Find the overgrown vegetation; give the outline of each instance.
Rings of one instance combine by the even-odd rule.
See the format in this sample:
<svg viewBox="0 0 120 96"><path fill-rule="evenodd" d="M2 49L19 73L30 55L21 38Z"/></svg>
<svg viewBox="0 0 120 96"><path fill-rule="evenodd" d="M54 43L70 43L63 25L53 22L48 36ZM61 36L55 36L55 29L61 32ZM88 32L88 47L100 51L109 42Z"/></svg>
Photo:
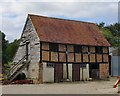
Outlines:
<svg viewBox="0 0 120 96"><path fill-rule="evenodd" d="M8 71L10 67L10 65L15 54L19 45L19 40L15 39L13 42L9 43L9 41L5 39L6 35L2 32L0 30L0 35L2 38L1 37L2 41L2 72L6 74Z"/></svg>

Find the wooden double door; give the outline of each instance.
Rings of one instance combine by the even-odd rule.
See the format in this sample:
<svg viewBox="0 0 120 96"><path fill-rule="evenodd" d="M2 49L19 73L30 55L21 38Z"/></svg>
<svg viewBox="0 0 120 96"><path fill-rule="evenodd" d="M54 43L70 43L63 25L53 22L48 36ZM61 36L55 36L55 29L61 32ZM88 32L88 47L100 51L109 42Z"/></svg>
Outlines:
<svg viewBox="0 0 120 96"><path fill-rule="evenodd" d="M72 64L72 81L80 81L80 64Z"/></svg>
<svg viewBox="0 0 120 96"><path fill-rule="evenodd" d="M62 82L63 80L63 63L54 63L54 81L57 82ZM80 81L80 64L72 64L72 81ZM68 69L69 71L69 68Z"/></svg>
<svg viewBox="0 0 120 96"><path fill-rule="evenodd" d="M83 74L80 74L80 68L82 68L82 70L87 66L85 64L73 63L72 66L72 81L80 81L80 75L82 75L81 77L83 78ZM54 63L54 81L57 82L62 82L63 80L63 63ZM69 71L69 68L68 69ZM69 75L70 75L70 74L69 73Z"/></svg>
<svg viewBox="0 0 120 96"><path fill-rule="evenodd" d="M63 80L63 63L54 63L54 82L62 82Z"/></svg>

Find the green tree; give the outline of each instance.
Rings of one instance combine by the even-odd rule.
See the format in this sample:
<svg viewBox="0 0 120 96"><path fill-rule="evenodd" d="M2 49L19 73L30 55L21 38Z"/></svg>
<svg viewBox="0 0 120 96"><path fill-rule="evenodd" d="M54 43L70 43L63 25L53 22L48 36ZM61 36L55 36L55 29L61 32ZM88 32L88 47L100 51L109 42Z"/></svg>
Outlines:
<svg viewBox="0 0 120 96"><path fill-rule="evenodd" d="M98 24L98 27L103 28L105 24L106 23L102 22Z"/></svg>
<svg viewBox="0 0 120 96"><path fill-rule="evenodd" d="M15 39L13 42L9 43L8 40L5 39L6 35L2 32L0 30L1 41L2 45L1 43L2 47L1 49L3 50L1 50L2 56L2 70L5 75L7 71L8 73L8 70L10 66L11 63L9 63L13 61L12 60L18 48L19 44L19 40Z"/></svg>
<svg viewBox="0 0 120 96"><path fill-rule="evenodd" d="M6 49L6 53L8 58L7 57L8 60L6 61L11 62L12 62L12 60L18 48L19 44L19 40L15 39L13 42L9 43L9 44Z"/></svg>
<svg viewBox="0 0 120 96"><path fill-rule="evenodd" d="M4 64L7 63L7 58L6 49L8 45L8 41L4 39L6 38L5 37L6 35L2 32L0 30L1 43L2 47L1 48L1 52L0 52L2 56L1 55L2 59L1 63L2 61L2 67L1 65L2 69L3 74L5 72L4 68L5 70L5 68Z"/></svg>
<svg viewBox="0 0 120 96"><path fill-rule="evenodd" d="M111 46L115 47L119 47L120 45L120 31L119 33L120 29L119 31L120 27L120 24L117 23L106 26L103 25L106 23L101 22L103 23L99 23L98 26L100 28L101 32L111 45Z"/></svg>
<svg viewBox="0 0 120 96"><path fill-rule="evenodd" d="M113 36L120 36L120 24L119 23L116 23L112 24L105 27L107 28L112 32Z"/></svg>
<svg viewBox="0 0 120 96"><path fill-rule="evenodd" d="M1 36L2 40L2 64L7 63L7 58L6 49L8 45L8 40L5 40L5 36L7 36L2 32L0 31Z"/></svg>

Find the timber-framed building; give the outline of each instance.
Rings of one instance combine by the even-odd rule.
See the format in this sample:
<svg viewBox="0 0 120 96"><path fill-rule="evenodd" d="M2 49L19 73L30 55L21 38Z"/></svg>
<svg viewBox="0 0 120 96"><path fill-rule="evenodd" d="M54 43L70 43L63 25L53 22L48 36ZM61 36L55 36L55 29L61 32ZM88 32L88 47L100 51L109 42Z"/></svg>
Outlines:
<svg viewBox="0 0 120 96"><path fill-rule="evenodd" d="M41 16L35 15L31 15L29 14L26 21L21 37L21 41L18 49L13 60L13 66L8 77L10 78L7 78L11 81L18 79L23 79L21 74L24 74L25 79L31 79L35 82L33 83L55 82L60 82L68 80L70 81L74 81L89 80L90 78L95 79L104 79L108 78L109 74L109 50L108 50L110 45L108 42L101 33L99 29L96 24L92 23L85 22L72 20L68 20L55 18Z"/></svg>

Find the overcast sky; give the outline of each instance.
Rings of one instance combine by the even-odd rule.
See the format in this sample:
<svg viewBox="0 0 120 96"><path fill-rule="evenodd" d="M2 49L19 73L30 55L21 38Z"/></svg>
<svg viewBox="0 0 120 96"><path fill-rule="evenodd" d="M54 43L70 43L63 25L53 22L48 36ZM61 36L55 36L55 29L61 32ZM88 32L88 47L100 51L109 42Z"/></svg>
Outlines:
<svg viewBox="0 0 120 96"><path fill-rule="evenodd" d="M94 2L97 0L89 0L92 2L88 2L88 0L81 0L85 2L78 2L79 0L54 0L57 2L50 2L50 0L46 0L46 3L45 0L41 0L41 2L39 2L36 0L31 0L35 2L28 2L28 0L24 0L25 2L22 0L1 0L2 2L0 4L0 30L1 30L6 34L7 38L5 38L12 42L15 38L16 39L20 38L21 32L22 34L23 27L25 23L26 17L27 19L27 14L33 14L45 16L52 17L69 19L82 21L98 23L103 22L107 23L105 24L107 25L112 24L116 22L118 22L118 5L117 0L106 0L106 2L102 2L103 0L100 2Z"/></svg>

